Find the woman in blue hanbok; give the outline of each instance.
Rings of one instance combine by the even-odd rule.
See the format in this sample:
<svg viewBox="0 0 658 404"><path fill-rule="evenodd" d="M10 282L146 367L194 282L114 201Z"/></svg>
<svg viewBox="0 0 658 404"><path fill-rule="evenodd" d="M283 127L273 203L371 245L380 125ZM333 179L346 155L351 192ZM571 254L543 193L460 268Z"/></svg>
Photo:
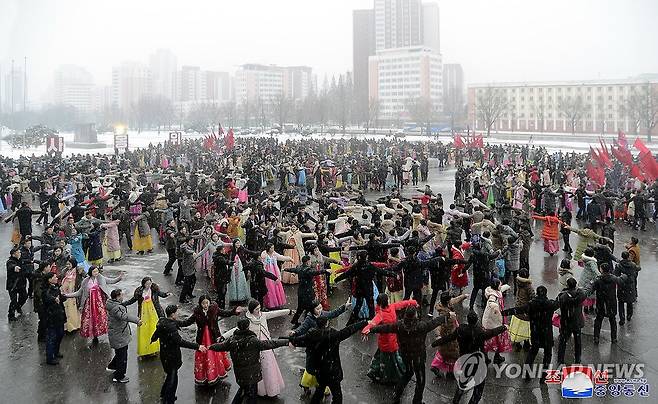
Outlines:
<svg viewBox="0 0 658 404"><path fill-rule="evenodd" d="M231 270L229 283L227 287L227 300L230 302L240 302L248 300L251 297L250 292L250 287L247 281L244 270L242 259L247 255L251 255L254 257L258 257L260 253L248 250L242 246L241 240L234 239L230 259L231 264L230 268Z"/></svg>
<svg viewBox="0 0 658 404"><path fill-rule="evenodd" d="M76 261L78 266L82 265L86 274L90 266L86 259L82 244L82 240L86 237L82 234L78 234L77 230L75 228L71 230L71 236L68 240L68 244L71 246L71 250L70 254Z"/></svg>

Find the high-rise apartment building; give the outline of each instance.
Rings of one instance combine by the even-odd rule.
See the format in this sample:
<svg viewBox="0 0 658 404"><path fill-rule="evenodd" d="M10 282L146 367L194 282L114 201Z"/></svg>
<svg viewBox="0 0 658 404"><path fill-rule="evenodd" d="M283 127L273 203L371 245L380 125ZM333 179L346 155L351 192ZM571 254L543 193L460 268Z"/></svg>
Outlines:
<svg viewBox="0 0 658 404"><path fill-rule="evenodd" d="M88 112L92 110L93 94L93 77L87 70L81 67L72 65L62 65L56 69L54 74L53 95L53 100L55 104L65 105L74 107L80 112Z"/></svg>
<svg viewBox="0 0 658 404"><path fill-rule="evenodd" d="M159 49L149 57L149 67L151 72L152 82L152 91L153 95L162 96L173 101L174 97L174 76L177 70L177 58L170 50L164 49Z"/></svg>
<svg viewBox="0 0 658 404"><path fill-rule="evenodd" d="M356 112L359 120L366 121L369 100L368 87L368 59L375 54L375 14L373 9L353 10L353 67L354 95L357 108Z"/></svg>
<svg viewBox="0 0 658 404"><path fill-rule="evenodd" d="M292 100L299 100L303 99L316 89L315 80L311 68L304 66L283 67L274 65L246 64L241 66L236 73L235 80L235 97L237 102L242 102L246 100L250 102L256 102L261 101L269 105L282 95L286 98Z"/></svg>
<svg viewBox="0 0 658 404"><path fill-rule="evenodd" d="M140 63L134 62L125 62L120 65L113 68L112 74L111 101L114 106L126 112L143 97L147 97L152 95L152 85L150 69Z"/></svg>
<svg viewBox="0 0 658 404"><path fill-rule="evenodd" d="M442 72L441 55L428 48L419 46L403 48L382 50L369 59L369 95L371 100L377 100L379 104L379 113L382 118L393 120L406 115L406 103L421 98L431 103L432 113L437 115L442 109L443 98L442 89Z"/></svg>

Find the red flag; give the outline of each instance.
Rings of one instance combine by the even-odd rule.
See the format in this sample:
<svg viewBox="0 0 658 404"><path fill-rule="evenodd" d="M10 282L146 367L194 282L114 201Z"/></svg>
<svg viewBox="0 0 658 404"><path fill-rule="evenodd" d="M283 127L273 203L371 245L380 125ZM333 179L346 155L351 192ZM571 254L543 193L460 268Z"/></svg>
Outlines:
<svg viewBox="0 0 658 404"><path fill-rule="evenodd" d="M606 144L602 137L599 137L600 144L602 148L602 150L608 159L609 161L610 157L610 153L609 152Z"/></svg>
<svg viewBox="0 0 658 404"><path fill-rule="evenodd" d="M227 150L232 150L235 144L235 142L233 130L234 129L230 128L227 135L226 135L224 139L225 143L225 148L226 146Z"/></svg>
<svg viewBox="0 0 658 404"><path fill-rule="evenodd" d="M658 164L652 154L649 152L647 153L641 153L639 157L639 164L642 169L644 177L650 181L654 181L658 176Z"/></svg>
<svg viewBox="0 0 658 404"><path fill-rule="evenodd" d="M628 142L626 136L626 135L623 131L619 130L618 133L618 135L617 142L620 147L624 149L628 149Z"/></svg>
<svg viewBox="0 0 658 404"><path fill-rule="evenodd" d="M454 147L458 149L464 148L465 146L464 142L461 136L459 135L455 135L454 138Z"/></svg>
<svg viewBox="0 0 658 404"><path fill-rule="evenodd" d="M589 178L594 182L600 186L603 186L605 183L605 173L603 169L599 167L595 167L591 162L587 162L586 171Z"/></svg>
<svg viewBox="0 0 658 404"><path fill-rule="evenodd" d="M650 151L642 141L638 138L636 138L636 139L633 145L634 145L635 148L640 151L641 155L643 153L650 153Z"/></svg>
<svg viewBox="0 0 658 404"><path fill-rule="evenodd" d="M482 148L484 147L483 136L481 133L480 135L476 136L474 140L474 147Z"/></svg>
<svg viewBox="0 0 658 404"><path fill-rule="evenodd" d="M633 158L630 152L626 149L624 149L620 147L614 148L616 147L611 147L611 151L614 157L625 166L630 167L633 163Z"/></svg>
<svg viewBox="0 0 658 404"><path fill-rule="evenodd" d="M603 166L604 165L601 159L601 158L595 149L593 149L590 145L590 154L595 163L599 166Z"/></svg>
<svg viewBox="0 0 658 404"><path fill-rule="evenodd" d="M641 170L639 168L636 164L633 164L630 172L633 177L639 179L640 181L644 181L645 178L644 177L642 174Z"/></svg>

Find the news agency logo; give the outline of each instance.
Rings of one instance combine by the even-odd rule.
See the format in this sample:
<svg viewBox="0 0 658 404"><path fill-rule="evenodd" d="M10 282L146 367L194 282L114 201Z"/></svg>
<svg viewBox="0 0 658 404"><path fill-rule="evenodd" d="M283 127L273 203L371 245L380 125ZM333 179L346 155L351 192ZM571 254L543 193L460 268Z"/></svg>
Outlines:
<svg viewBox="0 0 658 404"><path fill-rule="evenodd" d="M455 363L454 368L454 374L457 382L458 388L465 391L473 388L481 383L486 379L487 373L487 368L486 357L484 353L478 351L473 353L460 356Z"/></svg>
<svg viewBox="0 0 658 404"><path fill-rule="evenodd" d="M608 380L607 370L599 371L595 374L593 368L586 366L581 366L575 365L562 368L561 379L561 390L563 398L592 398L594 394L594 385L607 384ZM549 371L547 376L546 383L557 381L558 370L553 371Z"/></svg>

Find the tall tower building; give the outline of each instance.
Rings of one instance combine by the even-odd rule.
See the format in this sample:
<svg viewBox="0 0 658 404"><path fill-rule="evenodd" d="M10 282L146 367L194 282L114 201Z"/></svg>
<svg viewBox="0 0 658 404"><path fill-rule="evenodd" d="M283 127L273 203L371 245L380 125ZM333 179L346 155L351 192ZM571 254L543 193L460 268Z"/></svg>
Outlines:
<svg viewBox="0 0 658 404"><path fill-rule="evenodd" d="M151 74L149 69L145 66L136 62L125 62L120 65L113 68L112 75L111 98L112 105L126 112L143 97L152 95L151 83Z"/></svg>
<svg viewBox="0 0 658 404"><path fill-rule="evenodd" d="M93 77L87 70L81 67L72 65L62 65L56 69L54 74L53 99L56 104L66 105L75 107L79 112L88 112L92 110L93 88Z"/></svg>
<svg viewBox="0 0 658 404"><path fill-rule="evenodd" d="M354 95L356 102L358 119L362 121L366 121L369 101L368 88L368 61L369 57L375 55L375 11L371 9L353 11L353 65Z"/></svg>
<svg viewBox="0 0 658 404"><path fill-rule="evenodd" d="M376 48L377 50L415 46L422 44L423 32L423 22L421 0L374 0Z"/></svg>
<svg viewBox="0 0 658 404"><path fill-rule="evenodd" d="M174 76L177 70L177 58L169 49L159 49L149 57L149 67L151 72L152 82L152 89L153 95L158 95L170 99L174 99Z"/></svg>

